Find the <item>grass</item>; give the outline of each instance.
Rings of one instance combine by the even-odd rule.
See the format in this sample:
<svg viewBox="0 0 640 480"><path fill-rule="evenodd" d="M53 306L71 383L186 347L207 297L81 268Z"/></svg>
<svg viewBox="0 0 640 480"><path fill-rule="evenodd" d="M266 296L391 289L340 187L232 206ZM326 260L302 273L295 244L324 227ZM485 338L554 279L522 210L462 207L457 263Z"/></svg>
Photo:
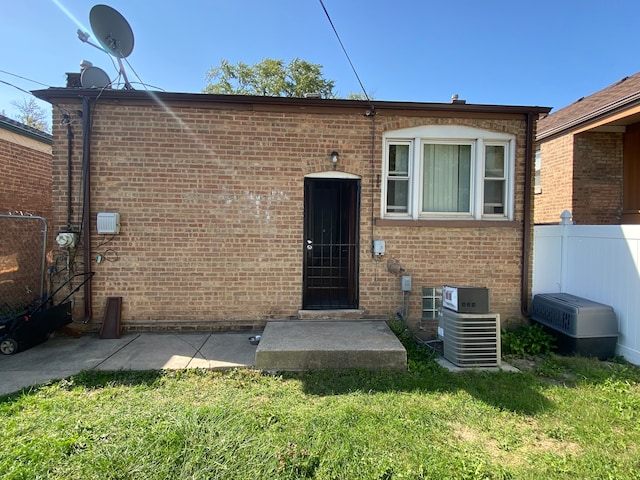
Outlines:
<svg viewBox="0 0 640 480"><path fill-rule="evenodd" d="M0 418L4 427L0 453L0 478L7 479L271 479L317 478L322 479L636 479L640 470L640 368L628 364L549 355L540 359L522 374L477 372L451 373L440 367L427 351L408 344L410 371L403 373L357 371L296 373L273 375L252 371L87 372L0 398Z"/></svg>

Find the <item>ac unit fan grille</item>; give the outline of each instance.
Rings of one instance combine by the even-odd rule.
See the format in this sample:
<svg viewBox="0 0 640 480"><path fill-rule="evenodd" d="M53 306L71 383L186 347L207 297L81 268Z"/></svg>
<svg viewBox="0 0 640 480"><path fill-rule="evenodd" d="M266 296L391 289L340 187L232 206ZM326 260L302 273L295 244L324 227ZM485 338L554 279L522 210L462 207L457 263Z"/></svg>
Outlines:
<svg viewBox="0 0 640 480"><path fill-rule="evenodd" d="M462 367L496 367L501 365L500 329L499 314L464 314L442 309L444 336L443 340L444 350L444 357L455 365Z"/></svg>

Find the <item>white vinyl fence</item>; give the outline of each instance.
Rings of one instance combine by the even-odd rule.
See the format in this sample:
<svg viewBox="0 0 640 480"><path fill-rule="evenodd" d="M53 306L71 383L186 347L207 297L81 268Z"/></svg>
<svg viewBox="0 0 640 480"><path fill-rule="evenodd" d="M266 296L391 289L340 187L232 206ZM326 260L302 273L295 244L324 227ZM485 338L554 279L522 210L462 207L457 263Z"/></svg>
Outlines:
<svg viewBox="0 0 640 480"><path fill-rule="evenodd" d="M595 226L562 224L535 226L534 233L533 293L567 293L612 306L615 311L618 323L619 337L615 353L640 366L640 225Z"/></svg>

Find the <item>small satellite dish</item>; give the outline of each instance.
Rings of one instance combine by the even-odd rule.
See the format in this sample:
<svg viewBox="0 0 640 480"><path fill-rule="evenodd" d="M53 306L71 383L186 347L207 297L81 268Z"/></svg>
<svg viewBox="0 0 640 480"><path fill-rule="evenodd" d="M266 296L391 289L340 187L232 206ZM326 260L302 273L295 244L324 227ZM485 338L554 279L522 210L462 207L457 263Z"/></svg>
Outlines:
<svg viewBox="0 0 640 480"><path fill-rule="evenodd" d="M82 70L81 77L81 84L83 88L104 88L110 85L111 81L108 75L105 71L97 67L91 66Z"/></svg>
<svg viewBox="0 0 640 480"><path fill-rule="evenodd" d="M116 10L106 5L95 5L90 12L90 22L93 32L101 46L109 53L118 58L126 58L131 54L134 44L134 38L132 30L126 19Z"/></svg>

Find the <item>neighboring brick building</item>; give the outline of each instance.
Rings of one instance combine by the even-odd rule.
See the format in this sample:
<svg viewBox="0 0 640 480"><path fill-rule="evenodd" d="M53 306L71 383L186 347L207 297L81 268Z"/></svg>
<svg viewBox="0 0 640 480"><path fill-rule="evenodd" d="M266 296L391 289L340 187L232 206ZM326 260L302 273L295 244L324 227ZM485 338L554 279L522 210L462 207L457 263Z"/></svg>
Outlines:
<svg viewBox="0 0 640 480"><path fill-rule="evenodd" d="M18 212L50 218L51 208L51 192L52 176L51 172L52 152L52 139L51 135L13 120L0 114L0 170L2 174L0 178L0 214L13 214Z"/></svg>
<svg viewBox="0 0 640 480"><path fill-rule="evenodd" d="M535 223L558 223L561 211L568 210L573 214L573 221L580 224L605 224L640 223L640 72L578 101L551 114L539 121L537 137L540 166L538 192L535 198Z"/></svg>
<svg viewBox="0 0 640 480"><path fill-rule="evenodd" d="M58 257L72 259L74 269L95 271L84 314L99 325L107 297L122 297L122 326L127 329L192 328L236 328L259 325L270 319L296 318L311 311L368 318L394 318L408 297L409 322L419 323L422 315L422 287L463 284L489 287L492 310L501 313L503 321L519 318L529 299L531 259L533 176L535 121L547 108L449 104L352 101L71 89L50 89L35 92L38 97L56 104L54 123L54 213L56 229L78 231L82 222L82 162L90 163L90 229L81 234L79 251L57 250ZM67 129L59 117L66 111L73 129L72 206L67 205ZM95 221L99 212L119 213L120 233L98 236ZM412 276L410 297L401 291L400 275ZM373 240L385 240L383 255L372 255ZM65 224L69 207L75 212L70 226Z"/></svg>
<svg viewBox="0 0 640 480"><path fill-rule="evenodd" d="M53 243L53 235L46 225L51 223L52 187L52 139L51 135L0 115L0 318L11 315L27 306L37 305L41 300L41 295L45 293L44 271L46 266L46 253Z"/></svg>

